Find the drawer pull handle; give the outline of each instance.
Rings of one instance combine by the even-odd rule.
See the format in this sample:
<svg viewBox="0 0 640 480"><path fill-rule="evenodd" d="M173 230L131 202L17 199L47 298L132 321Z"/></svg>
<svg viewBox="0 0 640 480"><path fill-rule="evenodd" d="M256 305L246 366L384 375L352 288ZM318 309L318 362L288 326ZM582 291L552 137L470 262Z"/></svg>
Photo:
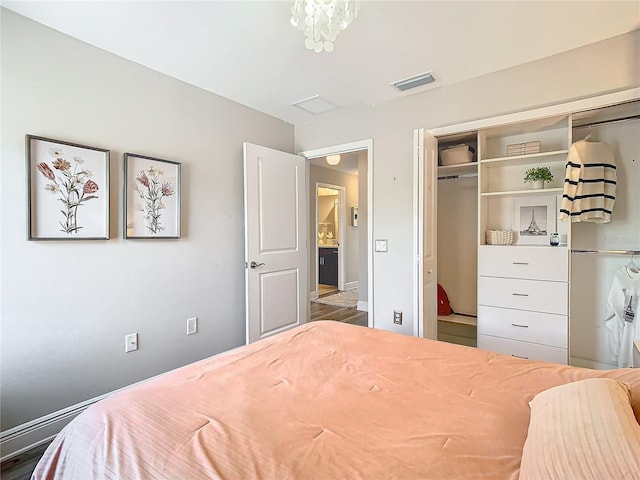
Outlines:
<svg viewBox="0 0 640 480"><path fill-rule="evenodd" d="M529 265L529 263L527 262L511 262L515 265Z"/></svg>
<svg viewBox="0 0 640 480"><path fill-rule="evenodd" d="M513 357L514 357L522 359L528 359L528 357L526 356L521 356L513 354L510 355Z"/></svg>
<svg viewBox="0 0 640 480"><path fill-rule="evenodd" d="M524 328L528 328L528 325L525 325L512 323L512 326L517 327Z"/></svg>
<svg viewBox="0 0 640 480"><path fill-rule="evenodd" d="M526 297L530 296L528 294L518 293L512 293L513 296L519 296Z"/></svg>

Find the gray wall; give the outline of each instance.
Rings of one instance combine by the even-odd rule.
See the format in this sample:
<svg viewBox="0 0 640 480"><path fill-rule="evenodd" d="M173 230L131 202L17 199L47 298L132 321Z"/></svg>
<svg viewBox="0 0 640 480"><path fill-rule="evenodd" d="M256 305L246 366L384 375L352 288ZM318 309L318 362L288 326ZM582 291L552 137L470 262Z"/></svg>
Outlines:
<svg viewBox="0 0 640 480"><path fill-rule="evenodd" d="M347 214L347 221L345 227L345 244L344 249L346 254L345 263L345 283L359 281L359 235L360 229L350 225L350 208L358 204L358 184L360 176L346 174L338 171L309 164L309 219L310 229L309 282L309 290L314 291L316 279L316 259L313 252L316 252L317 240L315 232L316 204L315 194L316 182L345 187L345 203ZM363 287L359 285L360 292Z"/></svg>
<svg viewBox="0 0 640 480"><path fill-rule="evenodd" d="M416 128L433 128L581 98L639 86L640 82L640 31L631 33L568 52L457 84L433 88L421 94L399 94L396 100L374 106L340 110L311 118L303 124L296 125L296 147L299 152L370 138L374 139L373 158L368 163L373 170L373 214L374 238L388 239L388 253L374 253L374 319L376 327L408 334L413 333L413 238L416 233L413 229L413 135ZM404 312L403 326L393 325L393 313L396 309Z"/></svg>
<svg viewBox="0 0 640 480"><path fill-rule="evenodd" d="M244 306L244 254L242 141L248 141L288 152L294 152L294 126L124 60L2 9L1 28L2 105L1 110L1 374L2 380L1 403L2 430L168 370L245 343ZM25 160L25 137L26 133L111 149L111 241L26 241L27 218ZM122 240L122 153L131 152L182 162L182 240ZM140 351L124 354L124 335L138 331ZM186 337L186 319L193 316L200 317L199 334Z"/></svg>

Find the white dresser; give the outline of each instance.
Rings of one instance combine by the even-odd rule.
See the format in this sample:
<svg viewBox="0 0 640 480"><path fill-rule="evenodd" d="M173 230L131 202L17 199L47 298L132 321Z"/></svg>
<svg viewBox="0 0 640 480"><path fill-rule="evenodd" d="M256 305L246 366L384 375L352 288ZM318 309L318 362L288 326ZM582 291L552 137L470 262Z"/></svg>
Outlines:
<svg viewBox="0 0 640 480"><path fill-rule="evenodd" d="M568 249L563 247L537 246L500 246L480 245L478 253L478 319L477 324L478 348L523 358L533 359L562 364L568 364Z"/></svg>

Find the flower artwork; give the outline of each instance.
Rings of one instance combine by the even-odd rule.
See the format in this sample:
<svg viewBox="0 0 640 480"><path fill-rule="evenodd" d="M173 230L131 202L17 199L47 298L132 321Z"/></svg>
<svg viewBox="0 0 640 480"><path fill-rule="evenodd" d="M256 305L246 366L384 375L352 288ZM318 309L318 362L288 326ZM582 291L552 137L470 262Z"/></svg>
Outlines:
<svg viewBox="0 0 640 480"><path fill-rule="evenodd" d="M88 201L99 198L97 194L99 187L97 183L91 179L92 173L82 166L84 160L77 156L73 156L73 164L66 160L62 148L50 148L49 153L53 159L50 167L48 163L42 162L37 164L38 171L51 182L46 184L45 189L51 193L57 196L62 205L60 212L63 218L59 221L60 231L70 235L78 233L82 226L78 224L78 211L81 206Z"/></svg>
<svg viewBox="0 0 640 480"><path fill-rule="evenodd" d="M146 227L152 235L166 230L160 221L162 214L162 210L166 208L163 202L163 198L168 197L175 194L175 187L171 183L162 180L164 172L151 166L146 170L142 170L137 176L135 189L142 203L138 207L142 213L146 223Z"/></svg>
<svg viewBox="0 0 640 480"><path fill-rule="evenodd" d="M109 165L109 151L101 149L27 135L27 147L29 167L30 198L29 215L29 239L105 239L109 237L109 189L108 185Z"/></svg>
<svg viewBox="0 0 640 480"><path fill-rule="evenodd" d="M127 153L124 156L125 178L125 215L124 238L180 238L180 163Z"/></svg>

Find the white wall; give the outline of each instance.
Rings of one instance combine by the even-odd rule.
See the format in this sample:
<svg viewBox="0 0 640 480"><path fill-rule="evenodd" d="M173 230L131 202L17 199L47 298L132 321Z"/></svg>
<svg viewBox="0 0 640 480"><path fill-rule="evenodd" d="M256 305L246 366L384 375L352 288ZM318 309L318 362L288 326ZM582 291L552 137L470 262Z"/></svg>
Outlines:
<svg viewBox="0 0 640 480"><path fill-rule="evenodd" d="M368 303L368 284L369 280L368 263L368 238L367 234L368 228L368 206L367 201L368 195L367 191L368 175L367 171L368 167L368 159L367 151L358 152L358 225L357 229L358 233L358 274L359 288L358 293L360 302Z"/></svg>
<svg viewBox="0 0 640 480"><path fill-rule="evenodd" d="M437 281L446 291L451 307L456 313L471 314L477 314L477 277L478 177L462 177L457 179L443 179L437 181Z"/></svg>
<svg viewBox="0 0 640 480"><path fill-rule="evenodd" d="M374 290L375 306L374 319L376 327L408 334L413 333L413 263L415 259L412 253L413 225L413 130L420 127L433 128L561 102L634 87L640 85L640 31L631 33L558 55L453 85L433 88L421 94L398 94L397 100L374 106L332 112L312 118L304 124L296 125L296 145L298 152L369 138L374 138L373 161L368 164L373 169L373 212L374 238L388 240L388 253L374 253ZM393 309L405 312L403 326L393 325Z"/></svg>
<svg viewBox="0 0 640 480"><path fill-rule="evenodd" d="M124 60L2 9L1 28L2 105L1 110L1 366L2 388L0 401L3 430L137 381L244 343L243 191L242 142L247 141L290 152L294 152L294 126ZM25 158L25 137L26 133L111 149L111 241L26 241L27 221ZM122 240L122 156L125 151L182 162L182 238L178 240ZM140 351L124 354L124 335L139 332ZM185 336L187 317L199 316L199 334Z"/></svg>
<svg viewBox="0 0 640 480"><path fill-rule="evenodd" d="M309 277L309 291L315 290L316 280L316 266L317 260L315 256L317 241L315 228L316 206L315 190L317 182L345 187L345 205L347 213L346 225L341 226L345 229L345 283L359 281L359 234L361 230L350 225L350 207L358 204L358 183L360 175L351 175L335 170L309 164L309 202L310 234Z"/></svg>

